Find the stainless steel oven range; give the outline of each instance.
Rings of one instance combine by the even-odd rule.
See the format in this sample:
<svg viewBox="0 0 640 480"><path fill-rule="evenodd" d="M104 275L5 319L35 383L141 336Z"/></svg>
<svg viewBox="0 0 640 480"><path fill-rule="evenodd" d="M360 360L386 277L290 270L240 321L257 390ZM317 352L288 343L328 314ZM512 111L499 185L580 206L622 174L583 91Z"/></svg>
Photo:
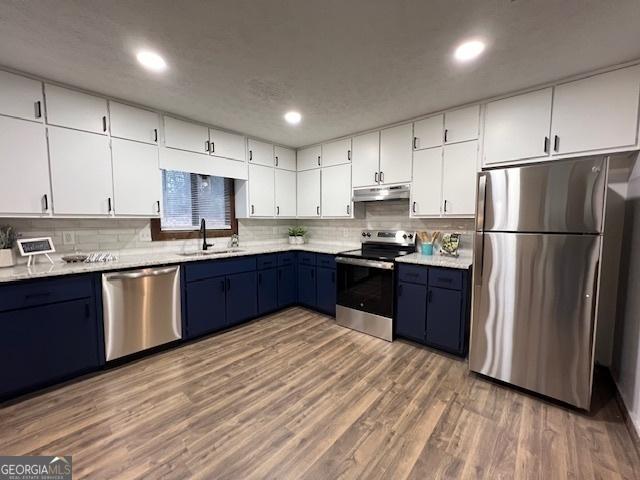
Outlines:
<svg viewBox="0 0 640 480"><path fill-rule="evenodd" d="M393 341L394 281L395 257L415 252L416 232L367 230L362 232L361 240L362 244L361 249L341 253L336 257L337 269L337 292L336 321L340 325L390 341Z"/></svg>

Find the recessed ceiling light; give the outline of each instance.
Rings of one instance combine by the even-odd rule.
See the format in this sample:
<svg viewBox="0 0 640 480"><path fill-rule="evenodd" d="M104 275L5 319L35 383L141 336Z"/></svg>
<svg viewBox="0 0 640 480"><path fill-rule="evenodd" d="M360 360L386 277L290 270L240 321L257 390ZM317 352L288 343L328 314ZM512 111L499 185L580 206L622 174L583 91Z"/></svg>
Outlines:
<svg viewBox="0 0 640 480"><path fill-rule="evenodd" d="M474 59L478 57L485 49L485 43L479 40L472 40L463 43L456 48L454 55L455 59L461 62L466 62Z"/></svg>
<svg viewBox="0 0 640 480"><path fill-rule="evenodd" d="M165 70L167 67L165 60L159 55L153 52L149 51L140 51L137 55L137 60L147 69L159 72Z"/></svg>
<svg viewBox="0 0 640 480"><path fill-rule="evenodd" d="M285 119L288 123L293 124L298 124L301 120L301 115L299 112L293 111L288 111L284 116Z"/></svg>

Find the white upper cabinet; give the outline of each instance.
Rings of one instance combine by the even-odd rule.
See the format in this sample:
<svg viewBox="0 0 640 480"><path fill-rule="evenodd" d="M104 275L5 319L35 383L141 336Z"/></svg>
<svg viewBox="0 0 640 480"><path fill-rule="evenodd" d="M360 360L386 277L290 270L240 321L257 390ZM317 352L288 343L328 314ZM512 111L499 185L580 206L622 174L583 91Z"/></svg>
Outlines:
<svg viewBox="0 0 640 480"><path fill-rule="evenodd" d="M444 143L454 143L472 140L477 140L479 135L480 107L478 104L473 106L451 111L445 113L444 124Z"/></svg>
<svg viewBox="0 0 640 480"><path fill-rule="evenodd" d="M443 214L448 215L475 216L477 170L478 146L478 141L471 141L444 146L442 183L443 199Z"/></svg>
<svg viewBox="0 0 640 480"><path fill-rule="evenodd" d="M0 114L12 116L41 122L44 116L44 107L42 99L42 84L41 82L3 71L0 71Z"/></svg>
<svg viewBox="0 0 640 480"><path fill-rule="evenodd" d="M50 212L51 204L51 198L49 180L49 169L45 130L42 124L0 116L0 215L40 215Z"/></svg>
<svg viewBox="0 0 640 480"><path fill-rule="evenodd" d="M246 156L246 141L244 136L209 128L210 152L212 156L222 157L234 160L245 161Z"/></svg>
<svg viewBox="0 0 640 480"><path fill-rule="evenodd" d="M153 144L157 144L159 132L159 117L157 113L150 111L115 102L109 102L111 135L115 137Z"/></svg>
<svg viewBox="0 0 640 480"><path fill-rule="evenodd" d="M137 215L149 217L159 215L162 197L161 184L161 172L159 168L158 150L156 146L118 138L112 138L112 158L115 215Z"/></svg>
<svg viewBox="0 0 640 480"><path fill-rule="evenodd" d="M549 138L552 98L552 88L545 89L491 102L486 105L485 116L484 141L484 164L489 164L524 159L538 158L547 156L549 152Z"/></svg>
<svg viewBox="0 0 640 480"><path fill-rule="evenodd" d="M380 132L374 132L354 137L352 141L352 183L354 188L372 186L377 185L379 181L378 177L379 173L380 157Z"/></svg>
<svg viewBox="0 0 640 480"><path fill-rule="evenodd" d="M297 217L320 217L321 213L320 205L321 197L321 173L320 169L314 169L297 173Z"/></svg>
<svg viewBox="0 0 640 480"><path fill-rule="evenodd" d="M380 135L380 168L379 179L381 184L391 184L407 182L411 182L412 148L412 124L407 124L381 130Z"/></svg>
<svg viewBox="0 0 640 480"><path fill-rule="evenodd" d="M296 205L297 201L296 184L296 172L291 170L275 169L275 204L276 208L275 215L278 217L295 217L297 210Z"/></svg>
<svg viewBox="0 0 640 480"><path fill-rule="evenodd" d="M303 149L297 151L297 170L302 171L311 169L320 168L321 164L321 146L317 145Z"/></svg>
<svg viewBox="0 0 640 480"><path fill-rule="evenodd" d="M351 164L343 164L329 167L322 167L322 192L321 196L322 212L322 217L351 217L352 213Z"/></svg>
<svg viewBox="0 0 640 480"><path fill-rule="evenodd" d="M209 131L208 127L180 120L165 116L164 121L165 132L164 133L166 147L189 151L197 153L208 154L210 149L209 142Z"/></svg>
<svg viewBox="0 0 640 480"><path fill-rule="evenodd" d="M271 144L259 141L250 138L248 141L249 163L263 165L273 167L275 163L274 158L274 146Z"/></svg>
<svg viewBox="0 0 640 480"><path fill-rule="evenodd" d="M441 146L443 142L444 120L444 115L442 114L414 122L414 133L413 146L414 150L418 150L432 147Z"/></svg>
<svg viewBox="0 0 640 480"><path fill-rule="evenodd" d="M294 150L276 145L274 146L275 164L276 167L282 169L296 171L296 154L295 150Z"/></svg>
<svg viewBox="0 0 640 480"><path fill-rule="evenodd" d="M563 84L555 87L552 123L552 153L557 155L595 150L633 146L637 143L638 123L638 111L640 88L640 66L618 70Z"/></svg>
<svg viewBox="0 0 640 480"><path fill-rule="evenodd" d="M95 133L106 134L108 129L107 104L107 100L101 98L71 90L48 84L45 84L47 122L52 125L61 126Z"/></svg>
<svg viewBox="0 0 640 480"><path fill-rule="evenodd" d="M414 152L413 161L413 180L411 190L411 208L410 212L411 216L437 216L441 214L442 198L442 177L443 147L437 147Z"/></svg>
<svg viewBox="0 0 640 480"><path fill-rule="evenodd" d="M274 204L275 200L274 191L274 168L261 165L250 164L249 167L249 178L248 182L249 188L249 215L252 217L273 217L275 213L275 209Z"/></svg>
<svg viewBox="0 0 640 480"><path fill-rule="evenodd" d="M107 215L113 212L112 172L111 165L111 155L108 137L85 132L53 127L48 128L52 191L54 198L54 214L73 215Z"/></svg>
<svg viewBox="0 0 640 480"><path fill-rule="evenodd" d="M350 138L323 144L321 150L322 166L325 167L335 165L343 164L351 162L351 140Z"/></svg>

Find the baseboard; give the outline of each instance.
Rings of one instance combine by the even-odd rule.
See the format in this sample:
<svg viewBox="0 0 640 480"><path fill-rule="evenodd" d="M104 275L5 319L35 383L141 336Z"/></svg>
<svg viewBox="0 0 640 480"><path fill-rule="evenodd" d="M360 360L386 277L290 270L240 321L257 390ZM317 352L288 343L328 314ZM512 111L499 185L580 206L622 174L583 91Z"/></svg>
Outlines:
<svg viewBox="0 0 640 480"><path fill-rule="evenodd" d="M611 378L614 388L616 401L624 418L625 424L634 442L637 451L640 452L640 425L635 422L627 407L624 397L621 393L618 385L608 368L607 370Z"/></svg>

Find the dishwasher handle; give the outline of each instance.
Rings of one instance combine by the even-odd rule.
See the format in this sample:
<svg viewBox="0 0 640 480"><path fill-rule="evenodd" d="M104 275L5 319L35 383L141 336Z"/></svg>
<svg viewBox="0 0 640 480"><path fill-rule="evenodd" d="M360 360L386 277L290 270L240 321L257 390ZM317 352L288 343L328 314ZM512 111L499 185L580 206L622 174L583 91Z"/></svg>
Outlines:
<svg viewBox="0 0 640 480"><path fill-rule="evenodd" d="M173 267L159 268L151 268L139 270L132 271L111 273L103 274L106 280L117 280L134 279L164 275L173 273L177 271L179 267L177 266L171 266Z"/></svg>

